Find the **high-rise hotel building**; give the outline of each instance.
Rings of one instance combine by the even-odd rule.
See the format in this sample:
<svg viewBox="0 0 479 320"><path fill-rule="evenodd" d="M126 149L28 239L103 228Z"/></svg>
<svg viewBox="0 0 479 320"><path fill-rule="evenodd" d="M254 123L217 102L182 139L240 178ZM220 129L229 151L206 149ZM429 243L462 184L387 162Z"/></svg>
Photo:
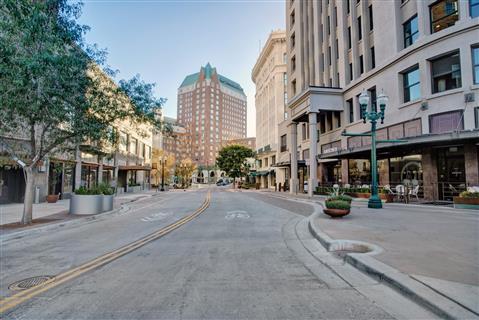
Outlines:
<svg viewBox="0 0 479 320"><path fill-rule="evenodd" d="M209 63L201 68L200 72L189 75L185 78L178 90L178 98L177 119L179 124L185 127L191 136L191 159L200 165L211 166L215 164L215 160L223 141L246 137L247 123L247 98L241 86L237 83L221 75Z"/></svg>
<svg viewBox="0 0 479 320"><path fill-rule="evenodd" d="M342 136L342 132L363 133L371 131L371 124L362 122L358 97L364 89L370 96L369 109L376 109L376 97L383 93L389 97L383 124L378 124L378 139L406 139L403 143L384 143L378 145L379 184L384 185L411 184L420 186L420 196L428 200L449 200L468 186L479 185L479 163L478 156L479 132L479 0L334 0L312 1L286 0L286 11L288 70L288 124L280 129L280 147L284 154L283 159L292 159L282 168L290 173L291 192L301 191L308 180L310 192L319 184L346 184L357 185L370 184L370 138L362 136L350 137Z"/></svg>

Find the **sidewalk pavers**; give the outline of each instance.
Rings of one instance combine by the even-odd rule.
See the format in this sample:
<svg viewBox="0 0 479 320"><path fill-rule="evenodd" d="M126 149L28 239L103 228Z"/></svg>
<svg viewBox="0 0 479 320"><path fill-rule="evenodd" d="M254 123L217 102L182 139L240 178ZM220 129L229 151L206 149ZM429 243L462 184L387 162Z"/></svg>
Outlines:
<svg viewBox="0 0 479 320"><path fill-rule="evenodd" d="M351 214L341 219L333 219L322 213L321 208L317 208L316 213L309 218L327 240L326 242L335 242L344 243L348 240L370 244L380 249L371 254L351 254L345 259L360 269L375 276L397 282L395 287L410 292L417 290L417 297L423 297L427 301L439 301L441 296L447 297L452 303L451 313L472 312L479 316L479 240L479 216L472 210L462 210L429 206L392 204L385 204L383 209L369 209L366 202L353 201ZM324 197L314 195L312 199L302 195L291 195L287 193L270 193L274 196L304 202L315 203L317 207ZM445 305L445 301L438 303Z"/></svg>
<svg viewBox="0 0 479 320"><path fill-rule="evenodd" d="M57 220L68 220L78 218L78 216L72 215L69 214L69 204L70 200L60 200L55 203L49 203L45 202L37 204L33 204L33 216L34 224L48 223ZM12 204L0 205L0 225L2 229L15 227L22 217L23 209L23 203L16 203ZM155 190L149 190L139 193L128 193L120 194L115 197L114 208L119 208L122 204L133 201L140 198L150 196L158 192Z"/></svg>

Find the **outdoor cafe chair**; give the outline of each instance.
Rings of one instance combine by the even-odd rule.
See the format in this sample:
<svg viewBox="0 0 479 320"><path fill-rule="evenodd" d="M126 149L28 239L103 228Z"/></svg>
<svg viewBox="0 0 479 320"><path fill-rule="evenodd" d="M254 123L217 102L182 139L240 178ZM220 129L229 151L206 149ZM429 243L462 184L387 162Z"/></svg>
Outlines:
<svg viewBox="0 0 479 320"><path fill-rule="evenodd" d="M409 194L407 195L416 197L417 201L419 201L418 196L419 191L420 187L419 185L416 185L413 189L409 190Z"/></svg>
<svg viewBox="0 0 479 320"><path fill-rule="evenodd" d="M415 186L419 185L419 181L416 179L412 179L411 182L412 185Z"/></svg>
<svg viewBox="0 0 479 320"><path fill-rule="evenodd" d="M351 186L350 184L346 184L345 183L344 188L348 189L352 187Z"/></svg>
<svg viewBox="0 0 479 320"><path fill-rule="evenodd" d="M405 193L405 186L400 184L398 185L397 185L395 189L396 189L396 193L398 198L398 200L405 199L406 194Z"/></svg>
<svg viewBox="0 0 479 320"><path fill-rule="evenodd" d="M390 194L394 195L395 196L398 194L392 190L390 186L391 185L385 185L383 188Z"/></svg>

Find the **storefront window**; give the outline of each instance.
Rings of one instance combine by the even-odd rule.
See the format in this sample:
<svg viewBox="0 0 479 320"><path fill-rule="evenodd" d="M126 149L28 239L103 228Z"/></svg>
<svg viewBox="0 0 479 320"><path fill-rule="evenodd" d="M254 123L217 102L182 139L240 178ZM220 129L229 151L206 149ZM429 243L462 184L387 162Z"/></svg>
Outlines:
<svg viewBox="0 0 479 320"><path fill-rule="evenodd" d="M421 185L423 180L422 161L422 155L409 155L409 156L390 158L389 162L390 180L390 184L393 185L401 184L406 185Z"/></svg>
<svg viewBox="0 0 479 320"><path fill-rule="evenodd" d="M81 180L81 186L83 186L87 188L90 188L96 185L97 181L97 167L88 166L86 165L82 165Z"/></svg>
<svg viewBox="0 0 479 320"><path fill-rule="evenodd" d="M369 185L371 181L370 162L369 160L357 159L349 159L348 163L349 165L349 184L360 185L367 184Z"/></svg>
<svg viewBox="0 0 479 320"><path fill-rule="evenodd" d="M63 193L69 193L73 192L74 175L74 171L75 165L73 164L65 163L64 172L63 189Z"/></svg>

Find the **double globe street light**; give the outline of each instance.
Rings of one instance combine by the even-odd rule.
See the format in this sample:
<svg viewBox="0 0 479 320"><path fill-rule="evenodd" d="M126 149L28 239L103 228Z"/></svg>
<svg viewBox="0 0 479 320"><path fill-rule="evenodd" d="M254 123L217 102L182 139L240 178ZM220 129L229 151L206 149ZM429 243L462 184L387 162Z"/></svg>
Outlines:
<svg viewBox="0 0 479 320"><path fill-rule="evenodd" d="M364 124L369 120L371 124L371 133L351 133L343 132L342 136L367 136L371 137L371 174L372 178L371 185L371 195L368 202L368 207L378 209L382 208L382 202L379 197L378 190L377 159L376 148L377 143L390 143L405 142L405 140L376 140L377 121L380 120L382 125L384 122L385 110L388 103L388 97L382 93L376 98L376 104L371 104L371 108L369 111L368 108L370 98L367 91L364 89L359 98L361 116ZM379 112L377 109L377 105L379 105Z"/></svg>

